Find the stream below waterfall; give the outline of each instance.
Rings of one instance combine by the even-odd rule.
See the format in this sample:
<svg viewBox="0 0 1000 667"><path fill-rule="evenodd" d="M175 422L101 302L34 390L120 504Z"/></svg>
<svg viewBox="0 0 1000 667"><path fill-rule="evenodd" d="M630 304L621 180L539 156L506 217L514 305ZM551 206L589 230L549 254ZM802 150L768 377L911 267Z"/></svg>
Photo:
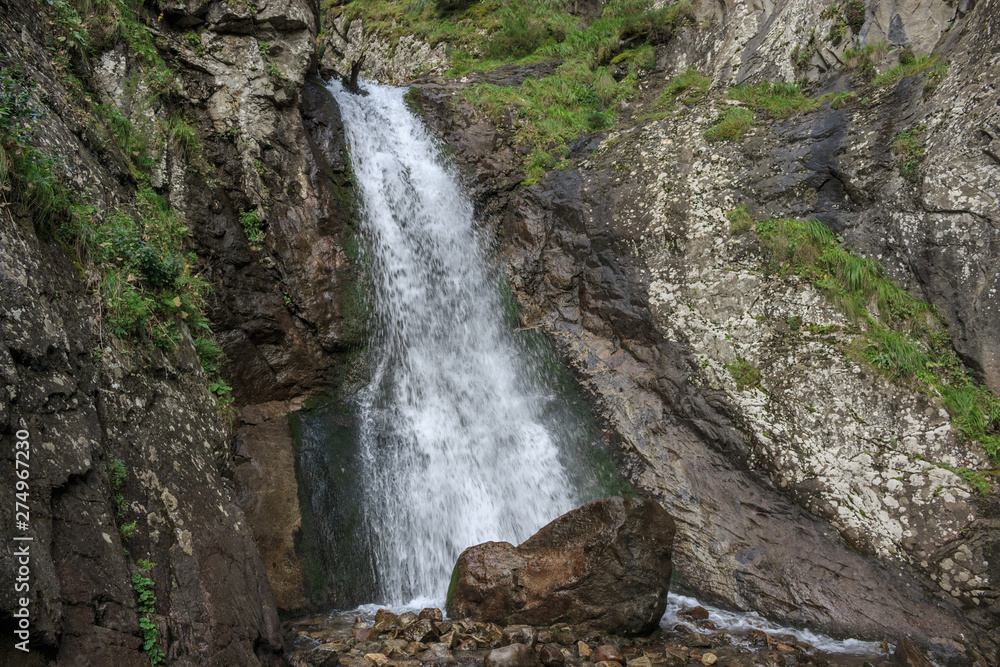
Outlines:
<svg viewBox="0 0 1000 667"><path fill-rule="evenodd" d="M336 409L329 406L302 417L299 437L300 472L329 569L340 569L335 583L354 592L338 599L354 610L293 622L287 626L294 649L303 657L328 649L345 664L371 646L355 638L382 604L397 612L442 606L454 563L464 548L490 540L518 544L554 518L587 501L621 491L607 477L613 455L591 420L539 333L515 331L516 322L501 274L489 263L490 238L477 227L471 203L429 131L407 107L404 89L364 84L365 95L350 94L336 81L328 87L340 106L352 167L359 191L364 264L371 281L372 335L364 387ZM880 645L852 640L844 641L772 624L754 614L738 614L708 607L707 623L683 615L699 601L672 594L661 627L666 636L726 635L730 647L760 634L784 636L824 655L850 656L830 664L861 665L860 655L881 661ZM375 599L380 605L355 605Z"/></svg>

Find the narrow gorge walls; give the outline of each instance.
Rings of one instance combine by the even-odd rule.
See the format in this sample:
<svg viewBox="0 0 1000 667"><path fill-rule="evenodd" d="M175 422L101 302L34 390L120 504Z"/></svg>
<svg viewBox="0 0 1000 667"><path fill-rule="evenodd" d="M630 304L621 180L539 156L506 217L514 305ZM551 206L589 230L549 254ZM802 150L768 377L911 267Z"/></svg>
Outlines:
<svg viewBox="0 0 1000 667"><path fill-rule="evenodd" d="M33 661L60 664L147 664L161 656L171 664L274 664L282 650L277 608L299 608L305 603L296 534L299 516L287 414L333 379L364 333L351 246L352 188L335 107L323 88L304 82L314 65L315 8L306 2L260 4L95 2L82 6L21 1L0 8L0 52L4 104L0 344L0 428L4 437L4 543L10 546L13 500L13 433L22 427L32 433ZM0 573L4 585L3 628L10 628L15 560L5 546Z"/></svg>

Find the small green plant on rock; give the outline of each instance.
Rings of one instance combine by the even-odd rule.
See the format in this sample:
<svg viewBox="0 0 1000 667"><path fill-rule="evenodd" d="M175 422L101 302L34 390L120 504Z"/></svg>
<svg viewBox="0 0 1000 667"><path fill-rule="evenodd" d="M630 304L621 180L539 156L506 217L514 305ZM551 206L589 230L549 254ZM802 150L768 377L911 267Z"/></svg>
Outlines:
<svg viewBox="0 0 1000 667"><path fill-rule="evenodd" d="M249 244L252 249L256 251L260 251L265 237L265 234L261 227L258 211L253 209L240 212L240 222L242 226Z"/></svg>
<svg viewBox="0 0 1000 667"><path fill-rule="evenodd" d="M120 536L123 541L128 541L134 536L137 530L137 521L133 519L132 523L119 525L119 530Z"/></svg>
<svg viewBox="0 0 1000 667"><path fill-rule="evenodd" d="M923 90L923 97L925 100L931 97L940 83L947 77L948 69L948 62L936 62L930 67L925 76L925 82Z"/></svg>
<svg viewBox="0 0 1000 667"><path fill-rule="evenodd" d="M925 143L921 136L926 127L922 124L898 134L891 151L897 156L899 174L908 181L915 184L919 182L920 174L920 166L925 156Z"/></svg>
<svg viewBox="0 0 1000 667"><path fill-rule="evenodd" d="M190 32L185 34L183 38L186 45L190 47L199 57L205 53L205 48L199 36L196 33Z"/></svg>
<svg viewBox="0 0 1000 667"><path fill-rule="evenodd" d="M790 54L790 58L796 70L802 71L806 69L817 49L816 45L815 28L809 29L809 36L805 45L796 44Z"/></svg>
<svg viewBox="0 0 1000 667"><path fill-rule="evenodd" d="M704 135L708 141L735 140L740 139L746 130L753 126L753 112L749 109L730 107L719 116L717 123L707 130Z"/></svg>
<svg viewBox="0 0 1000 667"><path fill-rule="evenodd" d="M847 106L851 103L857 101L857 95L854 93L846 91L841 91L832 98L830 102L830 109L834 110L838 110Z"/></svg>
<svg viewBox="0 0 1000 667"><path fill-rule="evenodd" d="M693 104L707 92L711 84L711 79L700 75L695 67L690 67L683 73L672 78L666 86L657 103L660 106L671 108L678 100L688 105Z"/></svg>
<svg viewBox="0 0 1000 667"><path fill-rule="evenodd" d="M739 235L744 233L753 229L754 223L746 205L738 205L735 209L728 212L727 217L731 224L729 230L732 235Z"/></svg>
<svg viewBox="0 0 1000 667"><path fill-rule="evenodd" d="M871 82L873 86L881 86L895 83L904 78L916 75L933 66L938 61L938 56L925 55L915 56L912 60L906 56L906 50L901 56L899 64L874 78ZM908 52L912 55L912 49Z"/></svg>
<svg viewBox="0 0 1000 667"><path fill-rule="evenodd" d="M154 590L156 585L150 578L140 573L132 574L132 583L136 598L139 615L139 625L143 640L143 648L149 658L152 665L157 665L164 662L164 657L158 645L158 632L155 623L152 618L157 600ZM146 561L150 568L155 565Z"/></svg>
<svg viewBox="0 0 1000 667"><path fill-rule="evenodd" d="M736 383L739 391L744 391L750 389L760 389L761 374L759 369L755 367L748 361L742 357L737 357L737 361L726 366Z"/></svg>
<svg viewBox="0 0 1000 667"><path fill-rule="evenodd" d="M764 82L755 84L746 84L731 87L727 93L728 98L744 102L753 108L762 110L769 116L775 118L784 118L795 113L815 111L819 108L820 104L819 100L805 96L797 83L777 83Z"/></svg>

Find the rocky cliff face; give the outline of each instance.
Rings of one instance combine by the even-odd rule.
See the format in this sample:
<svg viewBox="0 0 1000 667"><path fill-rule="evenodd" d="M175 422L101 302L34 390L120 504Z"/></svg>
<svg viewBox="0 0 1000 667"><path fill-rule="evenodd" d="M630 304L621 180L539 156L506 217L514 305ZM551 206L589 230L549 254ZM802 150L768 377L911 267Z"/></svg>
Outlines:
<svg viewBox="0 0 1000 667"><path fill-rule="evenodd" d="M742 204L756 220L771 216L816 217L826 222L853 252L882 261L895 280L939 309L960 357L996 390L997 166L992 150L998 64L989 36L997 24L997 4L986 2L975 6L865 7L853 29L828 8L799 3L754 5L701 3L698 18L663 49L619 129L571 145L570 165L525 188L512 125L496 125L466 102L459 82L426 78L416 99L462 165L485 217L500 229L500 259L507 264L526 326L541 326L574 367L612 437L634 458L631 474L638 487L657 496L679 522L674 561L686 585L728 604L845 634L911 636L923 643L961 652L972 636L983 654L996 656L1000 528L995 481L975 491L961 470L993 467L980 444L961 437L940 396L886 377L856 352L864 340L858 326L810 281L774 269L773 255L754 235L738 234L728 213ZM796 79L814 81L813 94L855 91L854 102L759 125L738 142L710 143L704 134L731 103L722 97L730 84ZM864 44L907 44L951 63L942 81L912 75L882 86L866 83L895 64L895 51L868 76L852 71L851 54L827 39L840 21L847 36L858 29ZM655 103L664 85L691 66L712 79L711 92L665 114ZM914 126L924 133L926 156L916 179L901 175L894 140ZM505 73L514 79L549 73L541 66ZM468 77L496 82L499 74Z"/></svg>
<svg viewBox="0 0 1000 667"><path fill-rule="evenodd" d="M485 224L495 225L525 325L543 328L577 374L609 436L629 456L629 477L677 518L674 565L687 588L732 606L849 635L911 638L951 655L995 663L1000 635L1000 515L995 478L969 474L991 466L981 446L962 436L941 397L911 382L892 381L860 353L865 331L808 279L774 267L773 255L754 234L734 234L729 213L822 218L854 252L880 260L900 285L937 307L960 359L996 392L1000 387L997 245L1000 117L997 113L997 2L880 2L834 4L701 2L692 22L655 49L655 67L638 81L639 96L620 105L616 129L571 142L568 164L526 187L513 123L492 123L457 93L480 80L507 87L554 72L553 62L510 67L460 80L422 78L415 98L463 168ZM80 201L71 212L105 222L142 206L139 192L147 185L184 219L186 248L197 251L189 272L213 286L205 310L230 361L220 378L198 361L202 333L178 316L177 340L163 348L112 333L97 259L64 241L29 203L4 189L0 211L0 430L4 442L2 624L8 633L13 607L13 433L31 432L34 660L38 664L146 664L141 645L151 636L170 664L268 664L283 650L276 611L310 604L291 431L286 418L307 396L341 380L365 336L351 181L335 106L314 79L320 8L305 0L249 3L164 1L137 9L140 33L125 6L99 2L81 19L65 3L16 0L0 8L3 72L38 85L29 94L36 142ZM345 74L363 55L372 75L395 82L445 68L446 47L367 31L342 14L319 38L322 65ZM795 79L813 82L812 94L855 91L810 113L759 123L735 142L709 143L704 134L734 102L723 97L731 84ZM692 66L712 80L709 93L666 109L655 104L665 85ZM873 87L871 77L895 66L905 45L951 63ZM896 145L904 131L919 137L923 161L904 175ZM136 148L115 114L147 137L148 154ZM152 612L138 595L146 579L157 599ZM873 49L861 56L846 49L854 36ZM235 414L217 399L231 383ZM599 16L601 2L584 2L582 16Z"/></svg>
<svg viewBox="0 0 1000 667"><path fill-rule="evenodd" d="M142 207L139 190L152 187L189 230L183 246L198 253L182 271L211 285L206 310L229 361L222 377L205 374L202 331L178 318L176 339L158 347L123 333L113 334L99 250L88 250L86 237L66 245L66 216L43 222L22 175L5 169L0 229L0 429L4 445L3 486L2 614L5 636L11 636L16 564L13 555L14 432L25 428L31 433L32 653L27 658L4 641L1 660L18 664L147 664L157 651L170 664L273 664L283 649L276 610L304 605L301 560L294 545L300 523L292 444L285 415L335 375L339 357L359 342L363 325L350 246L351 184L339 134L339 116L320 84L305 82L315 63L316 9L310 2L160 2L157 8L94 2L82 16L67 4L19 0L0 7L0 26L5 112L15 108L17 90L28 91L19 109L52 174L69 187L62 203L98 230ZM227 379L240 414L227 405Z"/></svg>

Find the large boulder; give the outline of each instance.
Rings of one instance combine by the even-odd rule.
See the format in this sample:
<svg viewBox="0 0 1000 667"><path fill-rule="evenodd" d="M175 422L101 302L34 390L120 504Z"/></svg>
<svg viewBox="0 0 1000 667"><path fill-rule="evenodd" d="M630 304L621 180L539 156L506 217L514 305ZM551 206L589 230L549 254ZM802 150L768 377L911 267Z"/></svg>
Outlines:
<svg viewBox="0 0 1000 667"><path fill-rule="evenodd" d="M657 502L646 499L617 497L592 502L555 519L518 547L505 542L488 542L465 549L457 561L447 601L447 613L453 618L469 617L504 625L517 624L544 625L567 623L605 632L639 634L654 631L665 610L671 570L671 551L675 528L674 521Z"/></svg>

